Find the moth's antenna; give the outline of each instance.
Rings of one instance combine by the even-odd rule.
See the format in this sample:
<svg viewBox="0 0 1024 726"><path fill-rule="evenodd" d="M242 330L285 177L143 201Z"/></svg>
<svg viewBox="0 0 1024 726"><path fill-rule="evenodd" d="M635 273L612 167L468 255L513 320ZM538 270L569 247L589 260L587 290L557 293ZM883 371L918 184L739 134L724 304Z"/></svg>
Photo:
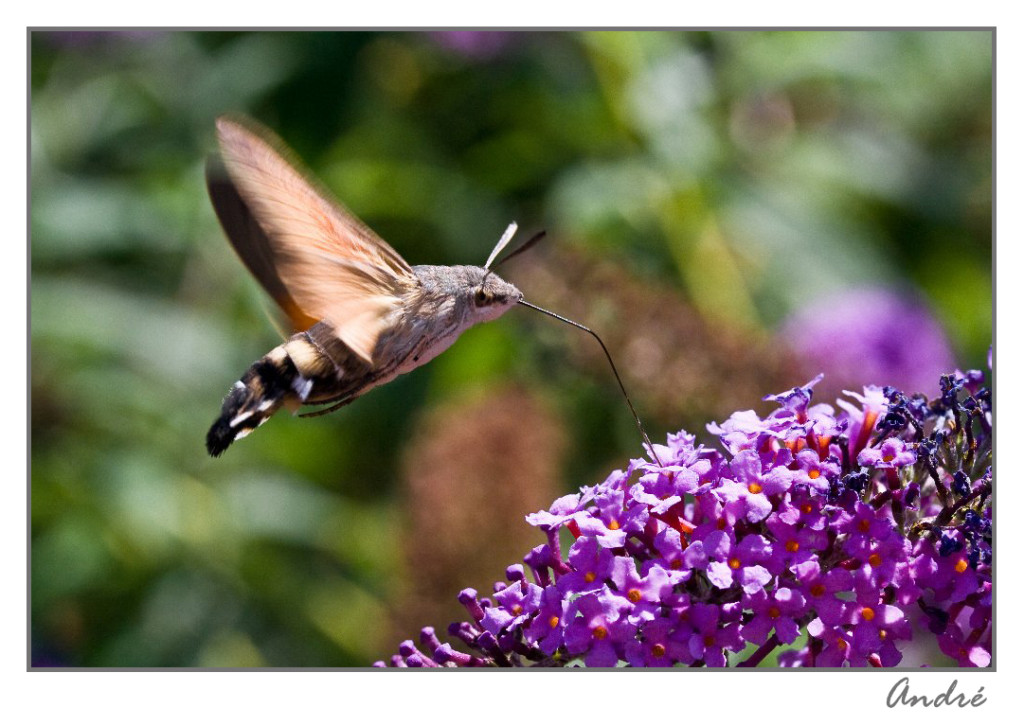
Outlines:
<svg viewBox="0 0 1024 726"><path fill-rule="evenodd" d="M531 248L546 235L546 230L540 230L520 246L502 257L498 261L494 263L491 269L495 269L499 267L509 260L521 254Z"/></svg>
<svg viewBox="0 0 1024 726"><path fill-rule="evenodd" d="M489 270L493 261L509 242L512 238L517 230L517 223L513 221L506 229L493 250L484 266L484 268Z"/></svg>
<svg viewBox="0 0 1024 726"><path fill-rule="evenodd" d="M488 275L493 272L514 257L521 254L542 240L548 232L543 229L527 240L495 263L487 269L487 273L483 275L483 280L479 281L481 286L486 279Z"/></svg>
<svg viewBox="0 0 1024 726"><path fill-rule="evenodd" d="M518 300L520 304L587 332L597 340L607 358L626 401L633 416L638 429L651 454L660 466L665 466L657 454L652 443L644 429L640 419L629 397L609 351L599 336L591 329L576 322L550 311L522 300ZM537 236L529 242L508 256L510 257L520 251L537 240L541 236Z"/></svg>

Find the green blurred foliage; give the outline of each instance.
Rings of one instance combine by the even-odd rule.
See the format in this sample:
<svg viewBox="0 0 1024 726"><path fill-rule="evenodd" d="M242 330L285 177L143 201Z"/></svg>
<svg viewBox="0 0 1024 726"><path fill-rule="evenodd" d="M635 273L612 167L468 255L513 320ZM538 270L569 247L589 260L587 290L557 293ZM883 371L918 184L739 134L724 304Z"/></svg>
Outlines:
<svg viewBox="0 0 1024 726"><path fill-rule="evenodd" d="M991 338L991 34L982 31L477 33L34 32L31 37L31 556L33 661L41 665L124 666L364 666L394 650L392 627L403 570L400 464L410 429L431 406L507 380L540 392L561 412L571 444L566 490L603 478L607 465L640 453L637 437L610 375L600 381L550 356L544 340L577 333L516 313L468 333L441 358L323 419L277 418L219 460L207 458L202 441L225 392L253 360L277 343L265 298L226 245L206 196L202 173L218 113L246 112L276 130L338 196L414 264L480 264L510 219L549 231L550 244L571 247L621 266L623 276L670 286L710 323L765 332L824 291L877 282L919 290L949 333L964 367L980 367ZM653 436L727 415L728 410L689 411L651 427ZM544 290L523 289L529 299L544 305ZM502 273L516 281L514 262Z"/></svg>

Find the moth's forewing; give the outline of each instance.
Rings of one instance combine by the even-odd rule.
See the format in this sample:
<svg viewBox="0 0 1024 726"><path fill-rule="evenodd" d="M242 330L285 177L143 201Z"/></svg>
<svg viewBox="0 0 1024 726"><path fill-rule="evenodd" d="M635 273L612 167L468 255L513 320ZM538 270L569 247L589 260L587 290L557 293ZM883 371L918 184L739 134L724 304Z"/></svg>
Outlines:
<svg viewBox="0 0 1024 726"><path fill-rule="evenodd" d="M234 245L249 248L239 254L275 300L294 301L298 314L282 305L293 320L324 320L331 324L340 339L367 362L372 362L373 349L390 313L402 306L403 294L418 283L407 262L357 218L299 171L299 164L274 134L247 121L221 118L216 121L222 161L231 183L231 190L217 186L230 220L239 231L237 236L227 231ZM253 219L263 235L245 234ZM240 219L237 203L230 198L233 193L248 216Z"/></svg>
<svg viewBox="0 0 1024 726"><path fill-rule="evenodd" d="M278 265L274 255L274 247L242 198L219 157L211 156L206 165L206 177L208 192L218 218L233 248L250 272L287 315L295 331L306 330L318 320L304 313L292 296L278 272Z"/></svg>

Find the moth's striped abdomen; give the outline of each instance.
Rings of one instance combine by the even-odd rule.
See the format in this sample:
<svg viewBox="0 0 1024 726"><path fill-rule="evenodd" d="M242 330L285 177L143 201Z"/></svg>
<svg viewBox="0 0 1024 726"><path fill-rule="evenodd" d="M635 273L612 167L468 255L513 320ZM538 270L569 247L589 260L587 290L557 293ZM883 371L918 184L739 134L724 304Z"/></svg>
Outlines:
<svg viewBox="0 0 1024 726"><path fill-rule="evenodd" d="M223 402L221 415L208 431L206 443L208 452L213 456L219 456L234 441L245 436L264 422L279 409L286 399L293 396L302 401L302 378L283 344L255 362L233 387ZM303 392L308 395L310 381Z"/></svg>
<svg viewBox="0 0 1024 726"><path fill-rule="evenodd" d="M304 404L348 403L375 383L375 377L371 369L332 334L329 326L319 323L308 331L297 334L255 362L233 387L224 400L220 417L214 422L207 435L207 450L213 456L219 456L233 442L244 437L267 420L282 406L294 411Z"/></svg>

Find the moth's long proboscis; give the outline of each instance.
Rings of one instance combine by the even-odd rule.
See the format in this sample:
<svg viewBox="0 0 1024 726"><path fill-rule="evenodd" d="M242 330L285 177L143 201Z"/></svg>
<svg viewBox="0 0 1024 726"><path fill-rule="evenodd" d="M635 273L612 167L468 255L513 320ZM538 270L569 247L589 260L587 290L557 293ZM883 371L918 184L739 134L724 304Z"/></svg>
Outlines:
<svg viewBox="0 0 1024 726"><path fill-rule="evenodd" d="M484 266L484 269L490 269L491 264L500 252L505 248L512 238L517 230L517 224L514 220L506 229L493 250Z"/></svg>
<svg viewBox="0 0 1024 726"><path fill-rule="evenodd" d="M598 341L611 367L644 442L652 456L659 465L664 465L658 456L651 441L643 427L642 423L627 393L610 353L600 337L591 329L581 324L564 317L558 314L522 300L518 300L520 304L554 318L590 334Z"/></svg>

